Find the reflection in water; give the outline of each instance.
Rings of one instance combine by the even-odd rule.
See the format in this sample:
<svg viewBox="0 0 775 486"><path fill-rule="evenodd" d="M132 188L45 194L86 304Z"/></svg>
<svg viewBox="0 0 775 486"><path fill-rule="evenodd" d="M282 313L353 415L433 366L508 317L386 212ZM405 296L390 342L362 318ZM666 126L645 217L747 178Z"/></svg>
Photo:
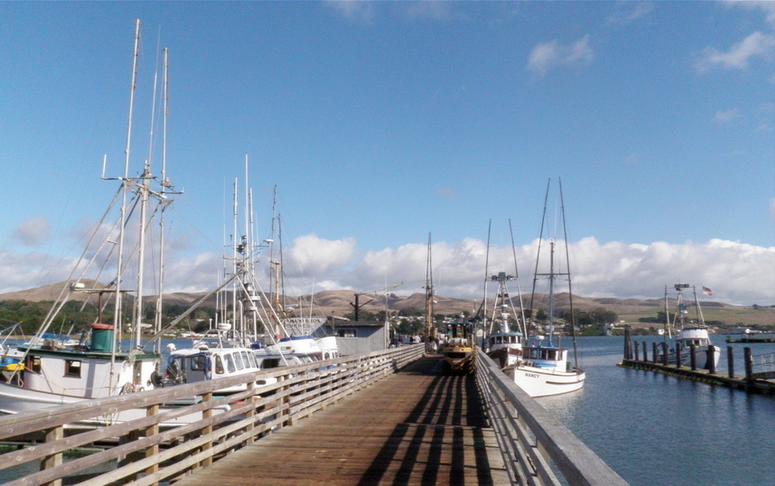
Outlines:
<svg viewBox="0 0 775 486"><path fill-rule="evenodd" d="M689 381L684 381L654 373L615 367L622 355L623 341L621 337L579 338L582 366L587 372L585 388L570 394L537 399L539 403L555 415L632 485L675 484L684 485L707 484L771 484L775 473L775 399ZM742 371L742 346L735 346L736 370ZM756 345L753 354L775 351L775 345ZM726 347L722 345L722 358L719 363L720 373L726 370ZM647 348L651 353L651 340Z"/></svg>

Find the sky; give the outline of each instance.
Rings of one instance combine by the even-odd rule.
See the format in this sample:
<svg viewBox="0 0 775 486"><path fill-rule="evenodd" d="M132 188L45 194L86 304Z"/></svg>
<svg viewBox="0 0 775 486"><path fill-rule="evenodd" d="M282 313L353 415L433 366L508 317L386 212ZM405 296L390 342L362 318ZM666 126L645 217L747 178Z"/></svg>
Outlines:
<svg viewBox="0 0 775 486"><path fill-rule="evenodd" d="M523 289L530 286L547 179L552 178L548 231L558 238L557 177L562 177L574 291L586 296L659 297L665 284L686 281L711 288L717 301L775 304L775 2L399 2L188 3L0 3L0 176L5 183L0 199L0 293L64 280L80 253L89 228L98 221L117 184L100 180L103 154L107 156L107 176L121 174L126 140L134 19L143 21L129 172L137 175L150 152L153 172L158 175L161 150L157 116L155 145L148 151L154 77L158 45L170 50L168 176L182 190L167 213L167 290L206 290L217 281L234 177L240 177L240 212L244 205L244 156L248 153L258 235L270 237L273 186L282 218L289 292L347 288L369 291L396 284L399 293L420 292L425 278L425 243L431 231L438 293L469 298L481 294L488 221L493 219L490 272L514 268L506 219L512 218Z"/></svg>

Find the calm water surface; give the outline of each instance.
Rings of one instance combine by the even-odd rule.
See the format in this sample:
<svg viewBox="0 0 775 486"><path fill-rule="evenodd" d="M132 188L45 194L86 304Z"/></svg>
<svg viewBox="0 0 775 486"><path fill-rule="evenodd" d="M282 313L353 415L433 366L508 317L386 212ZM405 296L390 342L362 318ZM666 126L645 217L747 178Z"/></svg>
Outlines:
<svg viewBox="0 0 775 486"><path fill-rule="evenodd" d="M618 368L615 364L622 359L623 337L591 337L579 339L581 365L587 372L584 390L570 394L538 399L543 406L556 415L583 441L632 485L716 485L775 484L775 397L745 394L745 392L677 379L649 372ZM744 345L735 345L736 374L743 375L742 358ZM714 336L714 342L723 348L719 366L722 373L726 368L726 346L721 336ZM775 351L775 345L751 345L754 355ZM635 337L637 343L647 339L650 357L652 337Z"/></svg>

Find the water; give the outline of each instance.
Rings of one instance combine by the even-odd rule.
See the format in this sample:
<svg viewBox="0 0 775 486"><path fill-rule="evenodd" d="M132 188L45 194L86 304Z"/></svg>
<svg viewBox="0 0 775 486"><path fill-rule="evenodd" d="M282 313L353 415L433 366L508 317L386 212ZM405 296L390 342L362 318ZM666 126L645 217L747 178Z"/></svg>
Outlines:
<svg viewBox="0 0 775 486"><path fill-rule="evenodd" d="M747 394L741 391L678 379L651 372L617 368L623 352L623 337L592 337L579 339L581 365L586 371L585 389L575 393L539 399L539 403L556 415L584 442L625 479L633 485L671 484L676 485L710 484L715 485L773 484L775 473L775 397ZM744 345L735 345L736 374L743 375L742 358ZM726 369L726 345L719 335L713 341L723 349L719 365L721 372ZM754 355L775 351L775 345L752 345ZM636 337L637 343L647 339L650 358L652 338Z"/></svg>

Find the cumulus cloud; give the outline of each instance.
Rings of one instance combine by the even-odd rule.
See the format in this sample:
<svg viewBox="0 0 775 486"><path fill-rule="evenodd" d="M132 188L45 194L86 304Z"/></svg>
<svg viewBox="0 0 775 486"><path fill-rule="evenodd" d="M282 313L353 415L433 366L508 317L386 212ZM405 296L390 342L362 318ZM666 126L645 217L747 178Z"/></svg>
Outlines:
<svg viewBox="0 0 775 486"><path fill-rule="evenodd" d="M555 40L538 44L532 49L528 59L527 69L537 75L542 77L547 74L550 70L561 67L577 67L589 65L594 59L594 52L590 44L589 35L586 35L572 43L564 45Z"/></svg>
<svg viewBox="0 0 775 486"><path fill-rule="evenodd" d="M323 4L341 16L353 22L366 23L370 23L374 20L375 12L375 3L364 0L324 0Z"/></svg>
<svg viewBox="0 0 775 486"><path fill-rule="evenodd" d="M48 240L50 233L50 228L47 218L34 218L26 220L17 226L13 233L13 237L24 245L32 247L40 246Z"/></svg>
<svg viewBox="0 0 775 486"><path fill-rule="evenodd" d="M698 72L706 72L713 69L742 70L747 68L752 60L760 58L766 61L772 60L775 55L775 35L755 31L725 51L721 51L711 47L705 48L695 66Z"/></svg>
<svg viewBox="0 0 775 486"><path fill-rule="evenodd" d="M654 4L650 2L617 2L612 13L608 16L606 20L608 24L624 26L631 23L638 19L647 15L654 10Z"/></svg>
<svg viewBox="0 0 775 486"><path fill-rule="evenodd" d="M739 113L738 109L734 108L727 110L721 110L716 112L713 117L713 122L719 124L725 124L729 123L739 117Z"/></svg>
<svg viewBox="0 0 775 486"><path fill-rule="evenodd" d="M569 248L575 293L588 297L651 298L660 296L664 285L683 281L714 288L714 299L741 304L775 304L775 277L769 269L775 268L775 248L717 239L701 243L692 242L678 243L656 242L647 243L601 242L591 236L572 242ZM406 294L421 292L424 284L426 243L412 243L355 254L356 241L350 238L329 241L312 234L296 238L286 254L286 288L289 295L308 294L314 285L315 291L340 289L379 290L387 283L404 282L395 292ZM480 239L467 238L457 242L438 242L433 244L434 279L438 294L446 296L475 299L481 298L487 244ZM36 253L16 253L0 251L0 291L17 290L62 281L73 262L66 258L52 270L42 263L47 256ZM184 254L172 252L168 258L165 288L169 291L202 291L215 288L222 257L214 253ZM538 241L533 241L516 248L522 292L530 291ZM490 247L489 272L495 274L500 271L515 273L511 246ZM548 271L547 252L542 252L539 273ZM558 267L565 268L563 249L556 253ZM769 211L775 223L775 198L769 202ZM538 292L546 292L546 282L539 282ZM153 291L152 278L149 274L148 293ZM266 268L266 260L261 258L259 268ZM266 289L266 273L260 276ZM133 277L130 271L126 278L131 282Z"/></svg>
<svg viewBox="0 0 775 486"><path fill-rule="evenodd" d="M351 238L332 240L323 239L313 234L295 238L288 254L289 260L285 270L292 276L303 274L311 276L323 276L322 274L334 268L344 266L354 257L356 241Z"/></svg>

